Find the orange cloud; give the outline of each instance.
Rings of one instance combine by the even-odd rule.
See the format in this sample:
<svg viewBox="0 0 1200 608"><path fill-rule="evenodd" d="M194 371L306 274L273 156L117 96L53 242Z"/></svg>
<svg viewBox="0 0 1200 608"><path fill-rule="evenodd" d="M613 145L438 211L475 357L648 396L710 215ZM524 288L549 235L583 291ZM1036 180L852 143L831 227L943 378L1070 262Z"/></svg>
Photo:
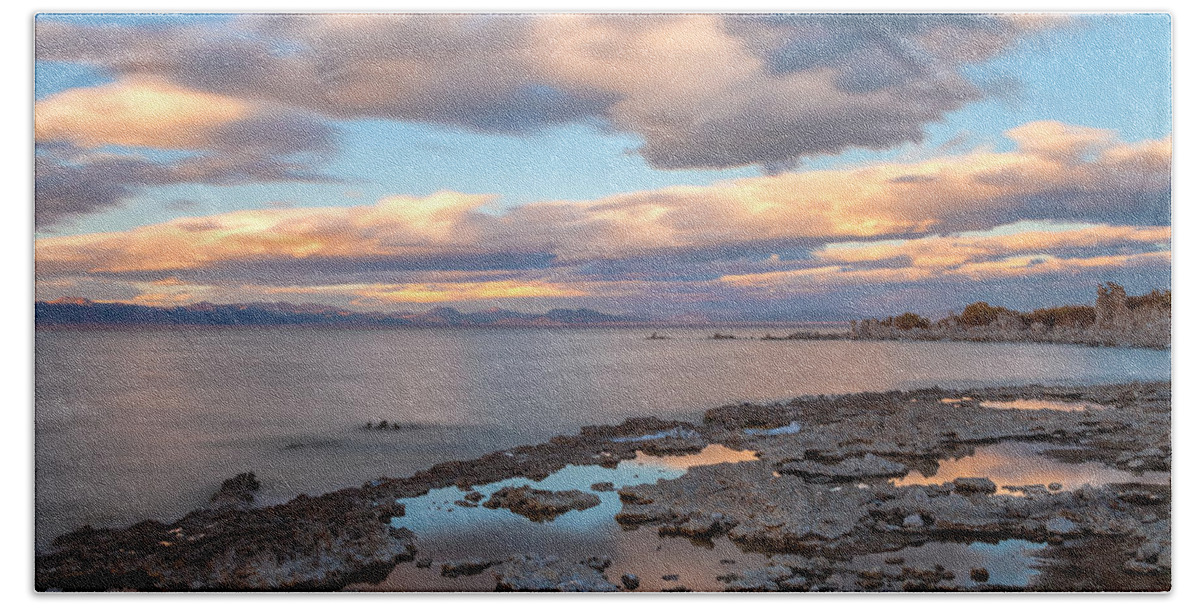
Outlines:
<svg viewBox="0 0 1200 608"><path fill-rule="evenodd" d="M468 215L493 197L444 192L421 198L398 196L384 198L372 206L246 210L211 216L182 218L125 231L38 239L35 258L45 272L140 272L194 269L228 262L255 260L421 255L439 251L439 247L469 246L471 239Z"/></svg>
<svg viewBox="0 0 1200 608"><path fill-rule="evenodd" d="M809 289L886 284L915 283L939 280L952 281L1012 278L1057 274L1072 274L1091 269L1106 268L1116 269L1143 266L1170 266L1171 256L1169 250L1134 254L1068 258L1045 255L1014 256L1001 259L977 262L951 267L912 266L897 268L878 268L860 269L849 266L825 266L813 268L722 276L718 281L728 286L765 293L797 293Z"/></svg>
<svg viewBox="0 0 1200 608"><path fill-rule="evenodd" d="M497 281L388 284L332 285L308 287L288 287L267 289L268 294L302 294L333 293L350 295L360 300L396 303L437 303L516 298L557 298L587 296L586 292L570 286L537 281L501 280Z"/></svg>
<svg viewBox="0 0 1200 608"><path fill-rule="evenodd" d="M1135 254L1100 256L1080 258L1060 258L1053 256L1017 256L994 261L971 263L951 270L946 274L961 276L973 279L992 279L1041 275L1074 273L1089 269L1104 268L1125 268L1139 266L1170 266L1171 254L1168 250Z"/></svg>
<svg viewBox="0 0 1200 608"><path fill-rule="evenodd" d="M36 102L34 112L36 141L64 141L90 148L112 145L173 149L193 149L203 147L211 142L214 130L247 117L250 113L250 104L237 98L186 89L163 81L148 79L129 79L98 87L68 89Z"/></svg>
<svg viewBox="0 0 1200 608"><path fill-rule="evenodd" d="M1010 234L935 236L918 239L860 243L840 243L827 245L813 253L815 257L823 261L843 263L879 261L903 257L908 258L911 265L921 267L947 267L962 264L977 259L1026 252L1043 252L1061 249L1136 244L1168 245L1171 238L1171 226L1138 227L1131 226L1090 225L1066 230L1028 230Z"/></svg>
<svg viewBox="0 0 1200 608"><path fill-rule="evenodd" d="M182 218L125 231L38 239L35 246L38 269L42 274L164 272L211 267L227 263L313 259L407 258L520 253L550 254L563 264L600 259L618 259L653 252L737 245L767 240L808 239L832 240L926 233L940 226L968 224L994 225L1004 216L1055 217L1060 203L1048 203L1068 192L1071 212L1110 217L1123 207L1134 213L1138 198L1169 192L1171 139L1126 144L1057 124L1037 123L1012 132L1021 147L1011 152L981 151L911 163L886 162L853 168L809 171L725 181L706 186L677 186L583 201L536 202L498 212L482 211L496 197L449 192L423 197L393 196L366 206L246 210L204 217ZM944 267L987 256L1083 246L1115 239L1138 243L1167 241L1170 228L1109 227L1095 229L988 237L960 236L820 249L816 257L835 264L908 255L919 266ZM1081 139L1099 144L1087 154L1074 154Z"/></svg>

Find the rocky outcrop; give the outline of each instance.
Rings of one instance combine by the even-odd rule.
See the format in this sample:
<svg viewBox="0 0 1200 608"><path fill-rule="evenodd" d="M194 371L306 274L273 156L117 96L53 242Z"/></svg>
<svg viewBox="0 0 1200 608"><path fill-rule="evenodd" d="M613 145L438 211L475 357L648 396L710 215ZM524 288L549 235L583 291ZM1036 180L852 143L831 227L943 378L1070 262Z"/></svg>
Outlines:
<svg viewBox="0 0 1200 608"><path fill-rule="evenodd" d="M410 531L389 525L398 510L375 504L352 489L315 498L302 496L284 505L248 510L227 509L197 511L171 524L149 521L121 530L83 528L54 540L54 552L36 558L35 587L40 590L93 591L128 589L156 591L335 590L353 582L382 580L397 562L414 557L416 539Z"/></svg>
<svg viewBox="0 0 1200 608"><path fill-rule="evenodd" d="M493 492L491 497L481 506L492 509L506 509L536 522L551 521L564 513L574 510L585 510L599 505L601 501L599 496L578 490L556 491L538 490L527 485L518 487L505 487Z"/></svg>
<svg viewBox="0 0 1200 608"><path fill-rule="evenodd" d="M933 390L809 398L775 406L752 404L722 407L705 413L709 439L758 453L760 460L693 468L680 478L620 489L622 508L616 519L626 526L654 526L660 534L706 539L723 534L746 550L780 553L820 554L839 559L917 545L936 539L993 542L1007 538L1054 544L1096 538L1130 539L1126 566L1141 575L1162 574L1170 560L1167 487L1130 484L1063 491L1059 484L1010 487L1012 493L1000 495L993 479L966 476L947 483L897 487L886 481L916 469L931 476L941 460L969 455L976 446L1015 440L1039 441L1063 447L1048 451L1072 462L1097 461L1133 472L1145 465L1170 470L1170 398L1167 384L1070 388L1023 387L950 391ZM886 576L846 569L792 573L803 578L786 586L818 590L963 589L964 582L945 579L946 571L895 568ZM1108 407L1073 411L997 409L961 406L962 400L1010 400L1030 398L1091 401ZM784 571L742 573L727 579L729 590L784 590ZM746 424L761 427L806 415L809 419L795 434L755 435L743 432Z"/></svg>
<svg viewBox="0 0 1200 608"><path fill-rule="evenodd" d="M253 472L246 472L225 480L218 491L210 498L214 507L218 508L227 506L240 507L244 508L253 505L255 498L255 493L260 489L261 485Z"/></svg>
<svg viewBox="0 0 1200 608"><path fill-rule="evenodd" d="M1043 543L1065 567L1030 589L1161 589L1170 586L1171 555L1170 486L1134 484L1062 489L1053 483L1009 486L1000 494L993 479L965 477L946 483L897 487L888 480L914 470L932 476L942 460L970 455L979 447L1011 441L1033 441L1052 447L1042 454L1068 462L1098 462L1130 472L1171 470L1171 385L1150 383L1086 387L1013 387L958 390L929 389L800 398L787 403L733 405L707 411L702 425L640 417L615 426L596 426L534 446L517 447L468 461L445 463L404 479L384 479L317 498L302 497L277 507L199 510L172 524L147 522L122 530L81 529L57 539L50 553L36 557L36 584L39 589L249 590L334 589L351 582L381 579L397 560L412 559L417 539L402 527L404 512L397 500L454 485L470 493L462 500L476 504L485 497L472 488L516 477L540 479L570 464L612 467L648 448L693 453L712 443L756 453L757 460L693 467L678 478L616 489L623 504L616 520L628 526L651 526L662 535L685 536L705 545L727 538L744 550L775 554L770 563L719 579L729 588L747 590L912 590L997 588L995 571L982 583L961 568L957 576L939 565L859 564L858 556L879 556L935 541L986 542L1014 539ZM580 561L501 554L439 565L455 576L494 572L498 588L518 590L615 590L603 573L609 562L602 558ZM492 493L485 506L510 509L536 521L600 503L600 497L579 490L556 492L509 486ZM983 408L964 403L1023 399L1086 401L1105 406L1074 411ZM1075 547L1105 541L1106 551L1071 552ZM1071 565L1087 563L1088 581L1080 580ZM747 433L747 429L783 429L786 433ZM1091 564L1099 556L1110 556L1114 563Z"/></svg>
<svg viewBox="0 0 1200 608"><path fill-rule="evenodd" d="M1171 315L1170 292L1156 292L1131 298L1119 284L1109 283L1098 286L1095 307L1066 307L1023 313L979 303L970 306L984 308L985 315L952 315L933 324L918 326L899 325L889 320L868 319L852 322L848 336L852 339L883 340L950 340L959 341L1068 343L1101 346L1126 346L1165 349L1171 346ZM1059 315L1065 317L1057 323L1054 311L1076 309L1089 314Z"/></svg>

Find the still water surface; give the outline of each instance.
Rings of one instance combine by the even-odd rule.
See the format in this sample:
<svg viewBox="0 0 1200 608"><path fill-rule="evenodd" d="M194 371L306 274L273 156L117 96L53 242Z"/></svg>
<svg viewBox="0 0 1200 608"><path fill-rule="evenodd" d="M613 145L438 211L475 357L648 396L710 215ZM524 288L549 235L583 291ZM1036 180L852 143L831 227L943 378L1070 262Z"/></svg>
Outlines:
<svg viewBox="0 0 1200 608"><path fill-rule="evenodd" d="M316 494L383 476L403 476L442 461L470 458L510 446L539 442L587 424L612 423L644 414L696 421L705 409L739 401L783 400L796 395L944 386L1118 382L1170 379L1170 352L1061 345L808 341L707 340L713 329L669 330L670 340L646 340L647 331L635 329L443 329L215 328L178 330L40 330L36 337L36 457L37 543L42 548L56 535L82 525L126 525L146 518L171 519L205 504L224 478L253 469L263 483L260 502L280 502L300 493ZM364 423L382 419L402 423L399 430L363 430ZM758 337L781 330L741 328L730 333Z"/></svg>

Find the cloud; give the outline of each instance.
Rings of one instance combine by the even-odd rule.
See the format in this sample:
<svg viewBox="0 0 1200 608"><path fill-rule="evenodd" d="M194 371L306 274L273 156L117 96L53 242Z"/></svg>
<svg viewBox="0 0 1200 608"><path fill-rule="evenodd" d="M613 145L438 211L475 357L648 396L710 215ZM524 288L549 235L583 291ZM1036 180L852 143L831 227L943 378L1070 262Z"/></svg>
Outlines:
<svg viewBox="0 0 1200 608"><path fill-rule="evenodd" d="M835 265L793 270L722 276L718 281L731 286L756 291L761 294L787 296L814 290L822 291L837 287L868 287L884 285L932 283L944 285L970 281L1023 278L1044 275L1077 275L1084 271L1117 270L1146 267L1169 270L1171 259L1170 251L1154 251L1134 254L1065 258L1045 254L1007 257L1001 259L972 262L952 267L910 266L895 268L859 268ZM1092 284L1095 280L1085 279L1079 283Z"/></svg>
<svg viewBox="0 0 1200 608"><path fill-rule="evenodd" d="M39 295L102 295L125 301L168 302L204 299L229 302L289 297L364 308L387 308L399 303L562 301L649 314L759 310L764 315L804 309L832 314L829 301L857 302L848 311L888 313L923 298L955 305L953 294L1000 295L1012 306L1053 303L1012 298L1012 286L1038 282L1044 293L1113 278L1149 289L1170 280L1170 139L1125 143L1111 133L1052 123L1034 123L1011 131L1017 149L1003 152L982 149L914 162L884 162L833 170L813 170L629 193L584 201L541 201L505 209L495 195L440 192L426 197L388 196L370 205L257 209L178 219L117 232L38 238L35 247ZM97 204L118 204L130 184L171 183L184 161L161 164L137 156L45 143L37 161L58 163L54 172L38 167L38 213L68 215ZM61 180L71 170L79 179Z"/></svg>
<svg viewBox="0 0 1200 608"><path fill-rule="evenodd" d="M814 258L825 262L848 263L873 262L901 258L914 267L954 267L976 260L1035 252L1129 246L1147 246L1168 247L1171 237L1171 228L1167 226L1156 227L1088 225L1071 229L1030 229L1010 234L933 236L917 239L876 242L840 243L827 245L813 252Z"/></svg>
<svg viewBox="0 0 1200 608"><path fill-rule="evenodd" d="M381 118L442 124L489 132L520 133L564 122L590 122L640 137L640 153L656 168L763 166L787 168L803 157L838 153L852 147L883 149L923 139L923 126L989 93L961 73L964 66L991 58L1031 32L1057 23L1054 19L985 15L536 15L244 15L230 22L153 28L80 26L41 19L37 21L36 58L99 65L127 78L154 78L194 91L315 112L336 118Z"/></svg>
<svg viewBox="0 0 1200 608"><path fill-rule="evenodd" d="M572 264L667 254L684 257L705 249L759 249L786 243L816 245L838 241L980 229L1020 219L1079 220L1118 225L1149 224L1169 214L1170 140L1130 143L1108 140L1086 155L1046 155L1043 151L1058 135L1039 140L1036 133L1063 131L1045 126L1021 132L1022 148L1011 152L981 151L911 163L881 163L846 169L799 172L719 182L709 186L679 186L612 196L590 201L542 201L497 212L487 208L495 196L443 192L422 198L394 195L367 206L247 210L199 218L183 218L122 232L39 239L38 258L48 271L119 272L171 271L222 265L304 260L311 266L324 261L466 259L494 256ZM122 159L82 162L81 169L112 165L121 179L96 179L97 188L133 181L150 182L179 179L176 173ZM956 239L914 242L888 255L932 256L935 248L966 256L980 241ZM44 193L72 192L66 183L52 182L62 187L39 189L39 208ZM1068 237L1056 232L1035 237L1047 242ZM851 255L851 249L826 250L821 255ZM1089 235L1070 235L1083 244ZM1145 234L1128 232L1128 238L1142 238ZM886 252L887 243L873 246Z"/></svg>
<svg viewBox="0 0 1200 608"><path fill-rule="evenodd" d="M279 181L335 181L333 177L314 169L336 149L336 135L327 124L310 116L286 111L271 111L234 98L186 89L154 80L128 79L98 87L65 90L35 103L36 179L36 223L41 229L86 213L117 207L149 186L184 183L225 185Z"/></svg>
<svg viewBox="0 0 1200 608"><path fill-rule="evenodd" d="M166 179L163 167L135 156L111 154L86 154L74 148L61 146L40 147L35 157L35 223L38 227L49 226L74 217L119 206L126 199L132 196L140 186L161 183Z"/></svg>
<svg viewBox="0 0 1200 608"><path fill-rule="evenodd" d="M526 299L571 298L587 296L587 292L571 286L528 280L500 280L477 282L445 282L390 284L339 284L335 285L273 288L265 291L270 294L342 294L353 298L352 303L361 306L368 306L384 303L390 304L405 303L439 303L520 298Z"/></svg>
<svg viewBox="0 0 1200 608"><path fill-rule="evenodd" d="M218 128L243 119L250 113L250 104L235 98L185 89L169 83L146 80L131 79L98 87L67 89L35 103L34 118L35 140L67 142L83 148L94 148L110 145L167 149L199 149L213 145Z"/></svg>

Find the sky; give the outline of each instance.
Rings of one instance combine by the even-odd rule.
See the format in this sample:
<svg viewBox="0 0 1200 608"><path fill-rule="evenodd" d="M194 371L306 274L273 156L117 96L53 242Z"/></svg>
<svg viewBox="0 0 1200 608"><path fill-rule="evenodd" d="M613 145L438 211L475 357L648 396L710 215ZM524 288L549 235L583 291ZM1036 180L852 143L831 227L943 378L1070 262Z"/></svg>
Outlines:
<svg viewBox="0 0 1200 608"><path fill-rule="evenodd" d="M937 316L979 300L1019 309L1091 301L1097 282L1117 281L1136 294L1171 283L1171 21L1167 15L934 14L614 15L44 15L37 17L35 37L35 250L37 299L72 297L167 306L201 302L310 301L359 310L590 308L649 317L726 320L840 320L913 311Z"/></svg>

